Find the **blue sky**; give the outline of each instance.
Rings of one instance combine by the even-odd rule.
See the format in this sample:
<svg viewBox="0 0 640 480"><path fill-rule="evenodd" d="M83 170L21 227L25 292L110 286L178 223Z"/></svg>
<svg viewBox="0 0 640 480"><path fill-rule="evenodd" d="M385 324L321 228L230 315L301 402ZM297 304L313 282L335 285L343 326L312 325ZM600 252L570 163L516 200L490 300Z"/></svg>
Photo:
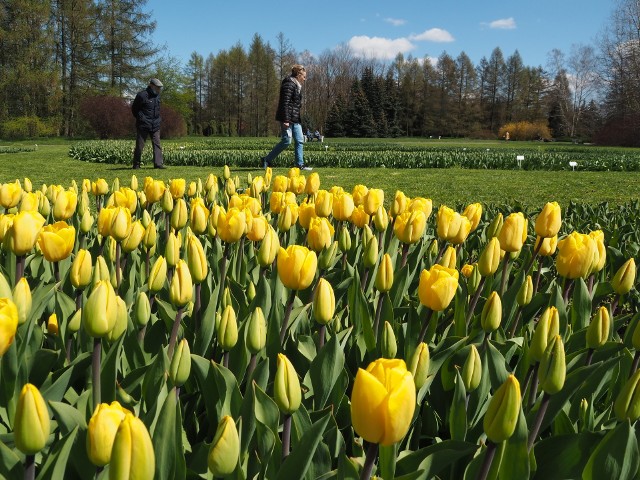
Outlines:
<svg viewBox="0 0 640 480"><path fill-rule="evenodd" d="M206 57L239 43L247 50L255 33L274 47L278 33L282 32L297 52L307 50L315 55L342 44L348 44L355 53L364 56L391 59L398 53L415 57L437 57L444 51L455 58L463 50L476 65L482 57L489 57L494 48L499 47L506 58L518 50L526 66L546 66L548 52L557 47L567 55L574 44L595 44L598 35L609 21L614 2L607 0L563 0L509 1L453 0L449 2L429 0L329 0L310 2L207 0L148 0L146 7L158 24L153 37L156 42L167 47L168 53L186 63L193 50Z"/></svg>

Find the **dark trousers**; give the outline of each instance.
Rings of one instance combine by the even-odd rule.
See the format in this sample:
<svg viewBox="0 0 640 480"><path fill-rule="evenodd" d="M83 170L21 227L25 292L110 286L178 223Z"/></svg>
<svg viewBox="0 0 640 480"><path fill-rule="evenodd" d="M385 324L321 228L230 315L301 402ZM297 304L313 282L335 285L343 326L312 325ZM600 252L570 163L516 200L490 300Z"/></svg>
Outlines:
<svg viewBox="0 0 640 480"><path fill-rule="evenodd" d="M147 137L151 136L153 151L153 158L154 166L159 166L163 165L163 156L160 141L160 131L150 132L146 130L137 129L136 142L133 157L133 167L140 167L142 153L144 148Z"/></svg>

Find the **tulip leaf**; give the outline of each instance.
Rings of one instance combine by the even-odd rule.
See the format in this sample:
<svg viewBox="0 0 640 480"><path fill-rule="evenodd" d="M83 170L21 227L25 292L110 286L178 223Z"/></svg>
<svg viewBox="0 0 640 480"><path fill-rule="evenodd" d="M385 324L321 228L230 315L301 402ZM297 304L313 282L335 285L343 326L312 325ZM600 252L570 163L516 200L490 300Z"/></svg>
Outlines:
<svg viewBox="0 0 640 480"><path fill-rule="evenodd" d="M410 453L398 459L396 467L396 475L406 475L418 470L424 470L427 478L433 478L437 476L444 470L459 460L465 457L471 457L477 451L478 446L472 443L452 440L446 440Z"/></svg>
<svg viewBox="0 0 640 480"><path fill-rule="evenodd" d="M590 432L584 432L579 434L553 436L542 440L536 443L533 450L537 466L534 478L581 478L582 471L592 452L601 440L603 435Z"/></svg>
<svg viewBox="0 0 640 480"><path fill-rule="evenodd" d="M54 418L56 419L63 435L66 435L71 432L74 428L79 427L82 429L86 429L87 425L85 417L78 409L66 403L54 401L49 401L48 403L53 413Z"/></svg>
<svg viewBox="0 0 640 480"><path fill-rule="evenodd" d="M44 348L36 351L28 367L29 375L29 382L35 385L42 385L48 375L58 356L58 352Z"/></svg>
<svg viewBox="0 0 640 480"><path fill-rule="evenodd" d="M254 412L256 420L266 426L273 431L274 435L278 433L280 414L279 410L275 401L264 392L261 388L254 384L254 392L253 394L255 399Z"/></svg>
<svg viewBox="0 0 640 480"><path fill-rule="evenodd" d="M286 480L294 478L303 478L305 475L311 463L314 454L322 438L325 429L332 413L328 413L323 417L312 425L310 429L306 431L298 444L294 445L291 453L282 464L276 476L276 480Z"/></svg>
<svg viewBox="0 0 640 480"><path fill-rule="evenodd" d="M515 320L514 316L518 306L516 299L519 291L526 278L526 273L523 267L518 273L505 293L501 296L501 300L503 308L503 312L502 325L508 325Z"/></svg>
<svg viewBox="0 0 640 480"><path fill-rule="evenodd" d="M218 419L216 409L215 402L218 396L216 385L212 377L211 369L212 362L198 355L191 354L192 364L192 371L195 375L196 382L202 395L202 400L204 404L205 410L208 418L213 419ZM216 422L210 422L211 435L215 432ZM147 381L147 376L145 376L145 384Z"/></svg>
<svg viewBox="0 0 640 480"><path fill-rule="evenodd" d="M0 440L0 477L8 479L19 479L24 477L23 467L20 459L13 449L11 449Z"/></svg>
<svg viewBox="0 0 640 480"><path fill-rule="evenodd" d="M235 375L228 369L221 365L216 363L212 363L211 371L217 387L218 395L218 400L216 406L219 419L225 415L229 415L235 418L239 415L242 402L242 398Z"/></svg>
<svg viewBox="0 0 640 480"><path fill-rule="evenodd" d="M152 439L153 446L156 458L156 478L161 479L186 478L186 468L184 454L182 421L181 416L180 405L178 401L175 388L170 391L165 399L157 422L154 429Z"/></svg>
<svg viewBox="0 0 640 480"><path fill-rule="evenodd" d="M397 457L397 453L398 443L387 446L380 445L379 448L378 458L379 462L379 469L377 473L382 479L391 479L395 478L395 474Z"/></svg>
<svg viewBox="0 0 640 480"><path fill-rule="evenodd" d="M523 479L530 477L530 470L528 446L528 429L525 415L521 406L515 430L512 436L505 442L503 456L503 460L500 465L499 476L500 480Z"/></svg>
<svg viewBox="0 0 640 480"><path fill-rule="evenodd" d="M101 401L104 403L110 403L116 399L116 385L119 361L121 352L121 347L125 336L123 333L117 341L112 344L103 359L101 367ZM103 340L103 345L106 343Z"/></svg>
<svg viewBox="0 0 640 480"><path fill-rule="evenodd" d="M359 480L359 474L354 464L346 455L342 454L339 458L338 461L337 478L341 480Z"/></svg>
<svg viewBox="0 0 640 480"><path fill-rule="evenodd" d="M597 480L607 478L622 480L630 480L635 479L640 465L640 454L635 430L628 421L620 423L617 427L609 432L593 451L582 473L582 479L587 480Z"/></svg>
<svg viewBox="0 0 640 480"><path fill-rule="evenodd" d="M70 365L53 373L41 387L41 392L46 399L50 401L61 401L64 397L67 390L74 377L78 376L90 366L91 362L91 353L83 353L74 359Z"/></svg>
<svg viewBox="0 0 640 480"><path fill-rule="evenodd" d="M313 397L315 410L320 410L325 407L335 384L342 373L345 362L344 355L336 336L333 336L324 346L312 362L309 371L314 393Z"/></svg>
<svg viewBox="0 0 640 480"><path fill-rule="evenodd" d="M169 363L163 349L156 356L154 361L149 367L144 377L142 385L142 396L147 411L150 411L157 402L158 398L166 383L166 373L169 369ZM196 363L197 362L193 362L192 366Z"/></svg>
<svg viewBox="0 0 640 480"><path fill-rule="evenodd" d="M453 398L451 408L449 412L449 427L452 440L457 440L464 441L467 431L466 390L459 369L456 369L456 379Z"/></svg>
<svg viewBox="0 0 640 480"><path fill-rule="evenodd" d="M572 298L573 298L571 309L571 324L573 331L577 331L586 328L589 323L592 307L591 297L584 279L580 278L574 280L573 285L574 290Z"/></svg>
<svg viewBox="0 0 640 480"><path fill-rule="evenodd" d="M486 362L491 383L492 390L497 390L502 385L509 375L506 366L506 362L503 356L493 345L491 341L486 341L483 345L487 346L484 348L482 361L484 366Z"/></svg>
<svg viewBox="0 0 640 480"><path fill-rule="evenodd" d="M210 295L208 303L201 311L201 320L199 330L195 332L194 353L201 356L208 356L215 329L215 319L217 307L215 295Z"/></svg>
<svg viewBox="0 0 640 480"><path fill-rule="evenodd" d="M78 428L76 427L67 435L54 443L46 458L45 462L38 473L38 479L57 479L64 478L67 471L67 465L69 461L69 457L73 447L76 436L78 432Z"/></svg>
<svg viewBox="0 0 640 480"><path fill-rule="evenodd" d="M367 301L362 291L358 274L355 272L354 281L349 288L349 314L351 323L355 326L357 334L363 331L366 348L368 352L373 352L376 348L376 341L373 330L372 320L372 316L369 309L370 305Z"/></svg>

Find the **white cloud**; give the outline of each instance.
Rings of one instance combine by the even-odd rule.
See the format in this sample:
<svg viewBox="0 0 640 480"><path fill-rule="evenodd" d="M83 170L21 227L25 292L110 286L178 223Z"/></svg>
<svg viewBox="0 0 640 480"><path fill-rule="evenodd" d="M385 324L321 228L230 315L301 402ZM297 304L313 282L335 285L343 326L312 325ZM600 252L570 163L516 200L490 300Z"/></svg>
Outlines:
<svg viewBox="0 0 640 480"><path fill-rule="evenodd" d="M420 34L411 36L410 39L417 41L427 41L440 43L451 42L455 40L453 36L447 31L439 28L433 28L428 30L427 30Z"/></svg>
<svg viewBox="0 0 640 480"><path fill-rule="evenodd" d="M379 37L371 37L364 35L362 36L354 36L348 42L348 44L355 54L362 57L372 57L382 59L394 59L398 53L407 53L416 47L408 39L404 38L391 39Z"/></svg>
<svg viewBox="0 0 640 480"><path fill-rule="evenodd" d="M397 19L388 17L383 20L388 23L389 23L394 26L401 26L405 24L406 22L406 20L402 19Z"/></svg>
<svg viewBox="0 0 640 480"><path fill-rule="evenodd" d="M489 23L489 27L493 29L515 29L516 27L516 23L514 18L512 16L508 18L495 20Z"/></svg>

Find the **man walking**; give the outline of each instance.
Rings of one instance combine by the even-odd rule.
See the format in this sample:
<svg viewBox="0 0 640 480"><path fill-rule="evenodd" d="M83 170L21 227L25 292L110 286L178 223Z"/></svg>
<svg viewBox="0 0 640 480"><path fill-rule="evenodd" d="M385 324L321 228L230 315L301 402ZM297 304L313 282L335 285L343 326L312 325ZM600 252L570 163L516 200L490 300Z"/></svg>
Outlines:
<svg viewBox="0 0 640 480"><path fill-rule="evenodd" d="M161 123L160 108L160 95L163 85L161 81L156 78L152 78L147 88L137 94L132 105L132 112L136 120L136 142L133 157L133 169L140 169L142 152L144 148L147 137L151 136L153 148L153 156L154 168L160 169L164 169L162 150L160 142L160 127Z"/></svg>
<svg viewBox="0 0 640 480"><path fill-rule="evenodd" d="M273 160L294 141L294 149L296 166L302 170L312 170L312 168L305 165L303 158L303 148L304 140L300 113L302 101L302 85L306 79L306 71L304 66L296 64L292 66L292 71L291 75L284 78L281 84L278 106L275 119L280 122L281 132L281 139L273 148L269 154L261 159L262 167L264 168L271 167Z"/></svg>

